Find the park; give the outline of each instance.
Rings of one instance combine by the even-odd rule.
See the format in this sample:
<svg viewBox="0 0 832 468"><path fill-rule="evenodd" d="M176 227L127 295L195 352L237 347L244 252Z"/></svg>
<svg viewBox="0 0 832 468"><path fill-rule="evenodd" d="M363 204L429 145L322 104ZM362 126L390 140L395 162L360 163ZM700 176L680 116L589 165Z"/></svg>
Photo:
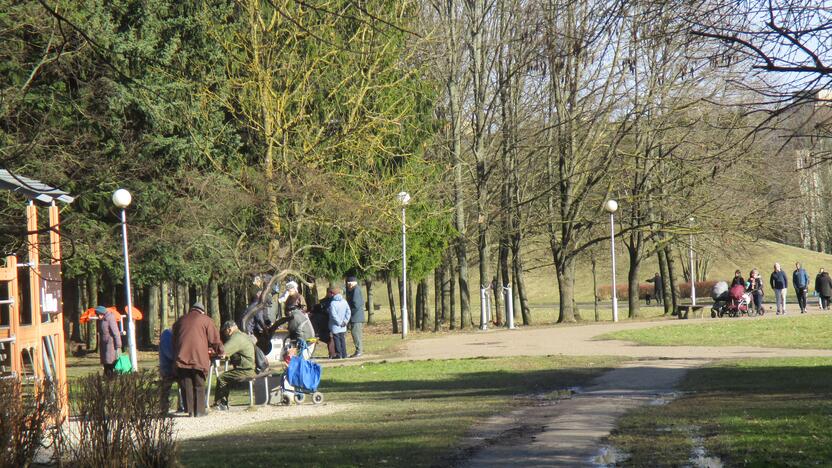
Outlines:
<svg viewBox="0 0 832 468"><path fill-rule="evenodd" d="M199 2L164 0L0 0L0 456L0 467L344 466L467 467L510 466L832 466L832 276L832 173L830 137L832 59L829 6L822 0L725 1L485 0L222 0Z"/></svg>

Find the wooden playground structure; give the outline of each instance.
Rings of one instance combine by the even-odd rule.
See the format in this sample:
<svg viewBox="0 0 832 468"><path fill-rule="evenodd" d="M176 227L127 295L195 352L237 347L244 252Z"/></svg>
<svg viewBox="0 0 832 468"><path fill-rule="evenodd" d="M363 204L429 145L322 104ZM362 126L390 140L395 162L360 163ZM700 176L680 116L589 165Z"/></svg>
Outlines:
<svg viewBox="0 0 832 468"><path fill-rule="evenodd" d="M40 384L46 381L53 383L60 406L65 415L67 408L66 368L61 287L61 244L59 210L56 202L71 203L74 199L66 193L37 181L13 174L5 170L0 170L0 188L21 194L29 200L25 210L26 224L26 259L23 263L14 255L6 256L0 271L0 379L14 378L38 391ZM44 209L48 215L48 224L39 223L38 212Z"/></svg>

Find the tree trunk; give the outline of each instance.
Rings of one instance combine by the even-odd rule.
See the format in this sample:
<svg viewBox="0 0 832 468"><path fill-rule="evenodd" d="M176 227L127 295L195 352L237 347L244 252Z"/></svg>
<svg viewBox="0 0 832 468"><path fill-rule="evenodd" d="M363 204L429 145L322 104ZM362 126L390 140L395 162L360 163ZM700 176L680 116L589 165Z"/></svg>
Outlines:
<svg viewBox="0 0 832 468"><path fill-rule="evenodd" d="M440 265L435 271L434 276L434 332L440 331L440 324L442 312L443 288L443 274L444 266Z"/></svg>
<svg viewBox="0 0 832 468"><path fill-rule="evenodd" d="M87 277L87 300L88 300L86 309L90 307L95 307L99 304L98 291L98 275L95 273L90 273ZM97 337L96 320L91 320L87 322L87 350L97 350Z"/></svg>
<svg viewBox="0 0 832 468"><path fill-rule="evenodd" d="M422 290L422 311L421 309L422 317L420 323L422 331L427 331L430 311L429 290L429 286L426 278L421 280Z"/></svg>
<svg viewBox="0 0 832 468"><path fill-rule="evenodd" d="M145 315L145 320L146 324L145 329L145 341L143 345L148 346L158 338L158 326L160 313L159 312L159 298L160 294L158 285L152 284L146 287L146 299L147 307Z"/></svg>
<svg viewBox="0 0 832 468"><path fill-rule="evenodd" d="M572 276L574 271L572 267L573 259L563 261L555 265L560 299L559 302L559 312L558 323L573 323L577 321L575 315L572 305L574 296L573 280Z"/></svg>
<svg viewBox="0 0 832 468"><path fill-rule="evenodd" d="M455 268L454 259L451 255L449 258L449 280L448 284L449 292L449 317L448 321L450 330L455 330L457 322L456 319L456 282L454 276Z"/></svg>
<svg viewBox="0 0 832 468"><path fill-rule="evenodd" d="M664 247L664 252L667 263L668 275L668 288L670 292L672 307L671 315L675 315L677 310L678 302L678 298L675 273L675 264L669 244Z"/></svg>
<svg viewBox="0 0 832 468"><path fill-rule="evenodd" d="M398 326L398 322L395 303L395 296L392 283L391 275L386 272L385 277L387 289L391 320L392 329L392 333L395 334L399 333Z"/></svg>
<svg viewBox="0 0 832 468"><path fill-rule="evenodd" d="M527 326L532 324L529 302L525 286L522 255L520 248L520 243L519 234L515 234L515 237L512 242L512 248L514 285L519 299L515 305L519 305L521 311L523 324Z"/></svg>
<svg viewBox="0 0 832 468"><path fill-rule="evenodd" d="M373 279L367 278L365 280L366 302L366 316L367 324L370 325L373 321L375 307L374 298Z"/></svg>
<svg viewBox="0 0 832 468"><path fill-rule="evenodd" d="M640 316L639 285L639 280L640 254L639 249L627 246L628 255L629 257L628 280L628 303L629 309L628 318L636 318Z"/></svg>
<svg viewBox="0 0 832 468"><path fill-rule="evenodd" d="M420 281L416 286L415 299L414 328L421 328L422 310L423 306L422 297L422 285Z"/></svg>
<svg viewBox="0 0 832 468"><path fill-rule="evenodd" d="M160 329L163 331L168 328L168 321L170 314L171 301L170 300L170 286L168 281L160 281Z"/></svg>
<svg viewBox="0 0 832 468"><path fill-rule="evenodd" d="M570 268L569 275L571 285L571 289L573 292L571 303L574 317L576 321L582 320L580 313L580 309L577 304L574 293L575 289L575 283L577 262L572 260Z"/></svg>
<svg viewBox="0 0 832 468"><path fill-rule="evenodd" d="M207 287L207 296L208 300L206 306L210 309L210 313L213 320L218 329L220 328L222 323L221 310L219 298L219 291L218 280L214 274L211 274Z"/></svg>
<svg viewBox="0 0 832 468"><path fill-rule="evenodd" d="M662 289L662 295L664 315L669 315L672 311L672 302L666 257L663 248L659 248L656 253L658 260Z"/></svg>
<svg viewBox="0 0 832 468"><path fill-rule="evenodd" d="M460 310L460 329L464 329L466 325L471 323L472 319L470 311L470 296L468 278L468 274L467 257L465 243L465 239L460 239L458 249L462 252L458 254L457 265L457 269L459 284Z"/></svg>
<svg viewBox="0 0 832 468"><path fill-rule="evenodd" d="M596 259L593 257L591 260L591 268L593 283L593 292L594 314L595 320L596 322L600 321L599 311L598 304L598 290L597 286L596 265Z"/></svg>

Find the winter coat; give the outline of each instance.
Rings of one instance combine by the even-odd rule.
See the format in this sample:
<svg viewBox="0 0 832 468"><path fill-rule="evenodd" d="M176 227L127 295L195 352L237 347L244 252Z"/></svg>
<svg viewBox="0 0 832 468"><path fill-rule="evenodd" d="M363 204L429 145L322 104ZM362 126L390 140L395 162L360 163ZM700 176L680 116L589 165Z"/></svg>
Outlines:
<svg viewBox="0 0 832 468"><path fill-rule="evenodd" d="M347 289L346 294L346 298L351 312L350 323L361 323L365 322L364 297L360 286L356 285L352 290Z"/></svg>
<svg viewBox="0 0 832 468"><path fill-rule="evenodd" d="M173 346L173 333L171 329L165 329L160 336L159 351L159 367L161 378L172 378L174 375L174 366L175 358Z"/></svg>
<svg viewBox="0 0 832 468"><path fill-rule="evenodd" d="M109 365L116 362L122 346L121 334L114 315L109 311L103 314L99 320L99 344L100 360L101 364Z"/></svg>
<svg viewBox="0 0 832 468"><path fill-rule="evenodd" d="M770 277L770 285L774 290L781 289L786 289L788 286L788 282L786 274L781 270L779 271L773 271Z"/></svg>
<svg viewBox="0 0 832 468"><path fill-rule="evenodd" d="M826 271L817 278L816 282L815 289L820 296L825 297L832 297L832 279Z"/></svg>
<svg viewBox="0 0 832 468"><path fill-rule="evenodd" d="M730 285L732 287L739 284L745 287L746 283L745 279L741 276L735 276L732 281Z"/></svg>
<svg viewBox="0 0 832 468"><path fill-rule="evenodd" d="M793 285L795 289L804 289L808 287L808 283L809 279L807 272L802 268L796 269L793 273L792 277L793 281Z"/></svg>
<svg viewBox="0 0 832 468"><path fill-rule="evenodd" d="M230 336L223 346L224 352L235 369L255 371L255 344L249 336L241 331L237 330Z"/></svg>
<svg viewBox="0 0 832 468"><path fill-rule="evenodd" d="M329 326L330 332L334 334L346 332L346 327L350 319L350 309L346 300L339 294L333 297L329 307Z"/></svg>
<svg viewBox="0 0 832 468"><path fill-rule="evenodd" d="M175 364L176 368L201 370L205 375L209 372L211 361L208 348L213 349L216 356L220 356L225 352L217 329L212 319L197 310L193 310L179 318L173 326Z"/></svg>
<svg viewBox="0 0 832 468"><path fill-rule="evenodd" d="M315 331L310 317L302 310L297 308L288 312L287 316L276 321L275 325L278 326L288 322L288 329L290 338L297 339L307 340L315 336Z"/></svg>

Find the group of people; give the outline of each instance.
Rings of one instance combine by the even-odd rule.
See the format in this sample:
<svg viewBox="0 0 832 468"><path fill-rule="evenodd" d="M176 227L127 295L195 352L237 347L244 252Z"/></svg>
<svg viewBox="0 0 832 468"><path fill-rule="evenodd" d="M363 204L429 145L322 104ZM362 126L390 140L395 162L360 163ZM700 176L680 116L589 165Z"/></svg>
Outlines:
<svg viewBox="0 0 832 468"><path fill-rule="evenodd" d="M363 324L365 320L363 294L355 277L346 277L346 298L339 287L330 287L325 298L310 312L296 282L290 280L286 285L286 292L278 301L284 305L283 317L271 322L266 314L254 314L253 325L242 331L235 321L226 321L218 331L212 319L207 316L203 304L199 302L193 304L188 313L179 318L170 329L162 332L159 348L160 373L162 380L162 411L166 414L170 408L168 396L174 382L178 383L183 396L182 409L194 418L206 414L206 378L210 373L212 359L225 358L234 367L219 375L213 406L216 410L227 410L230 386L257 377L256 361L257 347L264 341L259 338L270 334L286 323L290 340L309 340L317 336L320 341L327 343L330 359L347 358L345 334L351 329L355 351L350 357L362 356ZM102 327L114 342L112 354L121 346L117 326L112 333L112 325L103 316ZM112 366L104 365L105 373L112 373ZM326 317L326 326L320 320Z"/></svg>
<svg viewBox="0 0 832 468"><path fill-rule="evenodd" d="M730 287L741 284L753 299L753 304L757 312L761 312L763 307L764 288L760 273L757 269L752 269L747 280L743 278L740 270L736 270ZM782 270L780 263L775 263L769 279L769 285L774 292L776 315L786 315L786 298L789 285L788 275ZM795 262L795 270L792 273L792 283L800 312L804 314L807 310L807 300L809 285L809 275L799 262ZM822 267L815 278L814 287L815 294L819 297L822 310L828 310L830 301L832 297L832 278Z"/></svg>

